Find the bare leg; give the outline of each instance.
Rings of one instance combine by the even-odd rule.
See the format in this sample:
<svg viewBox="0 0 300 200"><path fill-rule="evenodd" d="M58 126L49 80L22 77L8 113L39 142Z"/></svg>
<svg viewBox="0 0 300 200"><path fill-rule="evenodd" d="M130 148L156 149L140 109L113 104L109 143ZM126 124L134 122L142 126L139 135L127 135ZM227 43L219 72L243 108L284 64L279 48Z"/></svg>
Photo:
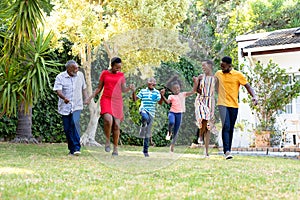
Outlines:
<svg viewBox="0 0 300 200"><path fill-rule="evenodd" d="M209 156L208 152L210 137L210 132L211 131L207 130L204 137L205 139L204 138L205 142L205 156Z"/></svg>
<svg viewBox="0 0 300 200"><path fill-rule="evenodd" d="M172 152L173 154L174 150L174 144L171 144L170 147L170 152Z"/></svg>
<svg viewBox="0 0 300 200"><path fill-rule="evenodd" d="M106 151L110 152L108 151L110 150L106 148L109 147L110 143L110 135L112 130L113 118L110 114L105 114L103 115L104 123L104 131L106 138L106 142L105 147Z"/></svg>
<svg viewBox="0 0 300 200"><path fill-rule="evenodd" d="M199 138L198 143L200 139L201 143L203 143L204 134L206 130L206 128L207 120L202 120L201 128L200 129L199 134Z"/></svg>
<svg viewBox="0 0 300 200"><path fill-rule="evenodd" d="M210 131L208 129L207 124L208 126L208 122L207 120L203 120L202 122L202 126L201 130L202 138L204 139L205 147L205 156L210 156L208 155L208 151L210 136Z"/></svg>
<svg viewBox="0 0 300 200"><path fill-rule="evenodd" d="M114 118L113 123L113 136L114 152L115 152L117 153L118 149L117 151L118 144L120 133L120 119L118 119Z"/></svg>

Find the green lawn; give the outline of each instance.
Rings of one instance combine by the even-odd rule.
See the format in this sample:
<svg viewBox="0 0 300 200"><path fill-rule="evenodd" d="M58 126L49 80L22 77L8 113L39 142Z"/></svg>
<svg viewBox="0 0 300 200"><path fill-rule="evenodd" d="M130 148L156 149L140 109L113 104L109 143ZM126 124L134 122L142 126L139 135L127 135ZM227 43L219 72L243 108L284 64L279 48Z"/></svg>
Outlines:
<svg viewBox="0 0 300 200"><path fill-rule="evenodd" d="M47 144L33 145L0 143L0 199L140 199L251 199L300 199L300 161L291 159L264 157L237 156L232 160L226 160L215 152L211 152L212 156L208 159L202 158L199 153L199 149L188 149L184 147L179 147L174 150L178 153L168 154L168 147L162 148L155 147L150 148L150 158L144 158L141 152L141 147L121 147L118 157L112 158L110 154L104 152L104 148L82 148L82 155L78 157L72 156L67 156L67 144Z"/></svg>

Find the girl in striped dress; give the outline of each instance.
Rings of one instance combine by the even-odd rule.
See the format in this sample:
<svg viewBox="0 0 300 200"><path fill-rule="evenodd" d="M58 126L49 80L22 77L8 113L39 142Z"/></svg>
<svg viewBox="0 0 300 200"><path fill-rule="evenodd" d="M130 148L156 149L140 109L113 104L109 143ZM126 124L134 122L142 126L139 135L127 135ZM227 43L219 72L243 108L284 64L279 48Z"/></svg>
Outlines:
<svg viewBox="0 0 300 200"><path fill-rule="evenodd" d="M213 62L209 60L202 61L202 67L204 74L198 76L197 96L195 100L195 108L196 124L199 128L199 132L198 143L201 144L203 143L203 139L204 137L205 149L205 157L209 157L208 151L211 129L216 129L213 122L214 116L215 98L214 100L215 80L216 80L213 74Z"/></svg>

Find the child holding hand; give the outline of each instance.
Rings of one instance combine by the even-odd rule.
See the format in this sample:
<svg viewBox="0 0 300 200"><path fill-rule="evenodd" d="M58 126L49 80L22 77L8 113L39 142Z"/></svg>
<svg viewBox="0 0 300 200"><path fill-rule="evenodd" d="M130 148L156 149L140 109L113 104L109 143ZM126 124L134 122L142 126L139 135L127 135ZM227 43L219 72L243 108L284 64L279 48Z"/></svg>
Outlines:
<svg viewBox="0 0 300 200"><path fill-rule="evenodd" d="M147 79L147 87L144 89L140 90L138 94L136 96L135 90L132 94L133 101L137 101L139 98L141 101L141 105L139 109L140 115L141 115L142 123L140 131L140 137L144 138L143 147L143 152L145 157L149 157L149 151L148 153L150 138L151 140L151 130L154 118L155 117L156 107L157 102L161 99L161 96L159 91L155 89L156 83L156 81L154 77Z"/></svg>
<svg viewBox="0 0 300 200"><path fill-rule="evenodd" d="M171 105L171 107L168 116L169 123L168 128L168 132L166 136L166 140L170 140L172 135L172 141L170 147L170 152L174 152L174 148L176 141L178 137L178 133L181 123L183 114L186 110L185 105L185 98L189 96L190 96L196 92L197 82L197 78L193 76L194 87L193 85L193 90L189 92L181 92L181 88L182 86L181 82L178 77L179 76L175 76L169 80L166 85L169 90L171 90L172 94L168 96L168 100L164 95L165 95L165 89L160 90L162 100L166 103Z"/></svg>

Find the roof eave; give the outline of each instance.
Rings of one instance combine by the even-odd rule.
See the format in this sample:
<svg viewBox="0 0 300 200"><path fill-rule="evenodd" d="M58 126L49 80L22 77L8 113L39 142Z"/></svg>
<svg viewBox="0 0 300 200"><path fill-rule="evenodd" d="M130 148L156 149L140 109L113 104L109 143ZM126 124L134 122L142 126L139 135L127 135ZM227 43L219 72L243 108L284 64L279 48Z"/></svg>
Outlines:
<svg viewBox="0 0 300 200"><path fill-rule="evenodd" d="M244 48L242 49L242 53L243 57L248 55L251 54L251 56L258 55L270 54L279 53L291 52L300 51L300 43L297 43L293 44L278 45L274 46L260 47L248 48Z"/></svg>

